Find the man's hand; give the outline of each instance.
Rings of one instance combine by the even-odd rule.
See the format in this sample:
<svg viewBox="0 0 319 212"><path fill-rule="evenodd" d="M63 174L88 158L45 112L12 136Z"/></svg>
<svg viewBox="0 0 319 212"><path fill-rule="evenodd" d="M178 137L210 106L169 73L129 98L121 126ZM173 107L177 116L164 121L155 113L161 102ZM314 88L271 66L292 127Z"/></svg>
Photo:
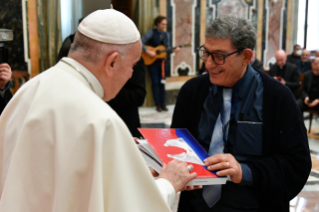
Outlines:
<svg viewBox="0 0 319 212"><path fill-rule="evenodd" d="M205 159L204 161L204 165L207 166L208 170L213 171L217 171L216 175L220 176L224 176L229 175L231 179L234 183L240 183L242 180L242 170L240 165L234 157L230 154L217 154L212 156Z"/></svg>
<svg viewBox="0 0 319 212"><path fill-rule="evenodd" d="M7 63L4 63L0 64L0 89L4 89L6 85L9 81L11 79L12 73L11 68Z"/></svg>
<svg viewBox="0 0 319 212"><path fill-rule="evenodd" d="M172 51L176 53L180 51L182 49L179 47L177 47Z"/></svg>
<svg viewBox="0 0 319 212"><path fill-rule="evenodd" d="M281 77L279 81L284 85L286 84L286 81L282 78Z"/></svg>
<svg viewBox="0 0 319 212"><path fill-rule="evenodd" d="M163 178L167 180L172 184L175 189L176 193L177 192L187 189L186 184L191 180L197 177L197 175L195 172L191 173L189 171L188 166L187 168L188 163L178 160L174 159L167 164L163 164L162 170L160 176L159 174L158 178Z"/></svg>
<svg viewBox="0 0 319 212"><path fill-rule="evenodd" d="M305 97L304 102L305 104L309 106L308 104L309 104L308 100L309 102L309 97Z"/></svg>
<svg viewBox="0 0 319 212"><path fill-rule="evenodd" d="M309 102L309 97L306 97L304 100L304 102L307 106L311 108L317 106L319 103L319 99L316 99L311 102Z"/></svg>
<svg viewBox="0 0 319 212"><path fill-rule="evenodd" d="M152 58L156 56L156 52L150 50L146 50L145 52L148 56Z"/></svg>

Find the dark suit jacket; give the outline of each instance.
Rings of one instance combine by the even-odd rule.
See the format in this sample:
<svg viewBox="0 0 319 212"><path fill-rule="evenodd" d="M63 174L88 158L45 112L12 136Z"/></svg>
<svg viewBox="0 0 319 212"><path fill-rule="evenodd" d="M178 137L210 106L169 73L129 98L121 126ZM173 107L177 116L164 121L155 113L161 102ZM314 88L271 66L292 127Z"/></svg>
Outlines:
<svg viewBox="0 0 319 212"><path fill-rule="evenodd" d="M142 137L137 128L141 127L139 118L138 107L142 105L144 101L146 95L145 82L145 69L144 60L141 58L139 62L134 66L133 71L134 69L132 76L127 82L114 99L108 102L108 103L117 113L122 119L125 123L134 137Z"/></svg>
<svg viewBox="0 0 319 212"><path fill-rule="evenodd" d="M300 85L300 79L298 69L296 65L292 64L287 62L285 66L286 68L285 76L283 77L286 82L286 86L290 88L290 89L293 93L296 99L297 98L298 90L298 89ZM269 75L273 77L279 75L279 71L280 69L278 65L276 64L274 64L270 66L270 68Z"/></svg>
<svg viewBox="0 0 319 212"><path fill-rule="evenodd" d="M264 72L263 63L257 59L256 58L252 64L251 62L251 65L254 69L259 70Z"/></svg>
<svg viewBox="0 0 319 212"><path fill-rule="evenodd" d="M11 89L7 89L5 92L3 99L1 95L0 96L0 115L1 115L3 110L4 110L5 107L11 99L12 98L12 94L10 90Z"/></svg>
<svg viewBox="0 0 319 212"><path fill-rule="evenodd" d="M311 62L306 62L308 63L303 64L301 60L296 64L298 68L298 72L300 73L304 73L312 70L312 67Z"/></svg>
<svg viewBox="0 0 319 212"><path fill-rule="evenodd" d="M301 99L303 99L304 100L307 96L308 98L310 94L310 90L312 82L313 76L314 76L312 71L309 71L304 74L304 77L301 88Z"/></svg>
<svg viewBox="0 0 319 212"><path fill-rule="evenodd" d="M300 56L296 57L295 57L291 54L287 56L287 62L294 64L297 64L300 60Z"/></svg>

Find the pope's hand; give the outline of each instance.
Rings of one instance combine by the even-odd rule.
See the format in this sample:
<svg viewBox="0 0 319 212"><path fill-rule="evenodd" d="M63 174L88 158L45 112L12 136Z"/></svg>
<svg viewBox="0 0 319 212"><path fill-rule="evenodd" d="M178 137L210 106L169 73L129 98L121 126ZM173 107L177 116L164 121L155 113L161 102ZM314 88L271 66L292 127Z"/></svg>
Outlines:
<svg viewBox="0 0 319 212"><path fill-rule="evenodd" d="M175 189L176 193L177 192L187 189L186 184L193 179L197 177L197 175L194 171L190 173L188 167L187 168L188 163L178 160L174 159L167 164L163 164L161 172L158 178L163 178L167 180L172 184ZM194 190L194 187L190 188ZM200 187L195 187L198 188Z"/></svg>
<svg viewBox="0 0 319 212"><path fill-rule="evenodd" d="M233 156L234 155L228 154L217 154L210 157L209 157L204 160L204 165L207 166L208 170L213 171L217 171L216 175L221 176L225 176L229 175L231 179L234 183L240 183L242 180L242 171L241 166Z"/></svg>
<svg viewBox="0 0 319 212"><path fill-rule="evenodd" d="M180 191L188 190L186 191L197 189L202 189L202 186L200 185L195 186L191 185L190 186L186 186ZM158 177L159 176L159 172L158 174L155 170L151 169L151 174L152 172L153 177Z"/></svg>

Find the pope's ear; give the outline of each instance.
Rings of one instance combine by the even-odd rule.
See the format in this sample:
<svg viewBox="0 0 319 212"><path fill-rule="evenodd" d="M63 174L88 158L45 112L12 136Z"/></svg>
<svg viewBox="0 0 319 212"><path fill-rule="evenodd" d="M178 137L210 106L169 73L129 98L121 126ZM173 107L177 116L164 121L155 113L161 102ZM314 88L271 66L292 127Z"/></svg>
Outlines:
<svg viewBox="0 0 319 212"><path fill-rule="evenodd" d="M108 76L112 76L114 73L114 72L119 64L120 62L119 60L120 56L118 52L114 52L112 53L105 58L105 69Z"/></svg>
<svg viewBox="0 0 319 212"><path fill-rule="evenodd" d="M244 61L242 61L246 64L244 65L248 65L251 61L251 59L253 55L253 51L250 49L246 48L245 50L244 48L242 55L243 53L244 59Z"/></svg>

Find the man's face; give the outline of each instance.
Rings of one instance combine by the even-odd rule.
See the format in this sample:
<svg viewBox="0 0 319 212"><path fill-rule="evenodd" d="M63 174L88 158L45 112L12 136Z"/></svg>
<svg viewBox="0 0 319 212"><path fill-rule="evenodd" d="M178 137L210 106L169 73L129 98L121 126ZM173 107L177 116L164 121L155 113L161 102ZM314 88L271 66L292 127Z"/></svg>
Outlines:
<svg viewBox="0 0 319 212"><path fill-rule="evenodd" d="M301 46L297 45L294 50L293 53L295 55L297 55L297 51L300 50L301 50Z"/></svg>
<svg viewBox="0 0 319 212"><path fill-rule="evenodd" d="M312 69L313 73L315 76L319 76L319 59L317 62L313 62L312 65Z"/></svg>
<svg viewBox="0 0 319 212"><path fill-rule="evenodd" d="M309 61L310 61L310 52L306 50L304 50L302 51L301 60L304 64L305 63Z"/></svg>
<svg viewBox="0 0 319 212"><path fill-rule="evenodd" d="M225 58L225 62L223 65L219 65L214 62L211 56L208 57L205 63L205 66L210 77L211 83L221 86L230 87L234 86L243 76L246 70L247 66L251 59L247 60L247 65L244 61L243 53L236 53ZM205 50L213 53L217 53L225 55L229 54L238 50L238 49L233 48L231 43L231 39L224 39L206 38L204 46Z"/></svg>
<svg viewBox="0 0 319 212"><path fill-rule="evenodd" d="M115 75L113 79L114 92L116 92L114 98L117 94L122 88L128 80L132 77L133 69L134 65L138 62L141 56L142 47L141 46L141 42L140 40L132 45L131 49L130 47L130 51L125 53L126 55L124 58L120 57L120 65L118 66L118 70L116 70Z"/></svg>
<svg viewBox="0 0 319 212"><path fill-rule="evenodd" d="M158 22L157 27L159 31L165 31L166 29L167 24L167 20L165 19L164 19L159 23Z"/></svg>
<svg viewBox="0 0 319 212"><path fill-rule="evenodd" d="M282 68L284 66L285 66L287 58L288 57L284 54L276 54L276 62L278 66Z"/></svg>

